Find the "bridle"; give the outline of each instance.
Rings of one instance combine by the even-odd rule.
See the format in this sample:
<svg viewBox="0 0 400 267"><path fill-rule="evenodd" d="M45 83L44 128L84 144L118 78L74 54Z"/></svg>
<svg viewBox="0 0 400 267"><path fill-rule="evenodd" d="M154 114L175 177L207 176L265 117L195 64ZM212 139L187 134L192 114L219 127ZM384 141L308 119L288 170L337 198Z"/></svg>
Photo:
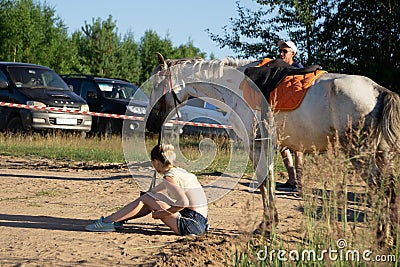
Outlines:
<svg viewBox="0 0 400 267"><path fill-rule="evenodd" d="M159 100L160 108L160 109L163 114L167 111L166 98L165 100L167 93L171 93L172 97L173 97L175 109L178 120L180 119L179 114L177 108L182 102L178 97L173 87L171 72L169 67L167 67L164 71L160 71L157 75L164 77L166 77L164 79L163 94ZM158 137L158 145L162 144L161 143L161 130ZM160 129L162 129L163 122L164 121L160 120ZM166 79L168 79L168 82L165 82Z"/></svg>
<svg viewBox="0 0 400 267"><path fill-rule="evenodd" d="M171 72L169 67L167 67L167 68L163 70L158 72L157 75L165 77L164 80L163 94L159 100L160 110L161 114L165 114L167 109L166 100L166 95L170 92L174 100L175 110L176 111L177 119L180 120L180 118L177 107L182 103L177 96L176 92L173 88ZM158 134L158 141L157 143L159 147L162 143L162 132L163 120L160 120L160 124L159 128L160 130ZM155 169L153 178L148 191L152 191L150 190L155 187L157 171ZM166 79L168 79L168 82L165 82Z"/></svg>

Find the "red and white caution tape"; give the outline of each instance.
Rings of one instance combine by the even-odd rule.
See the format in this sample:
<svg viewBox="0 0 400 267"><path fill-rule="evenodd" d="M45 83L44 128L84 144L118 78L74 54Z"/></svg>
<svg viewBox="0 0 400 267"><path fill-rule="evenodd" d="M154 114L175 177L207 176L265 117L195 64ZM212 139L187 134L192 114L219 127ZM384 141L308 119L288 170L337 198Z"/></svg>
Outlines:
<svg viewBox="0 0 400 267"><path fill-rule="evenodd" d="M59 112L75 114L89 115L96 116L112 118L124 119L135 120L144 121L144 117L132 116L116 114L112 114L104 113L82 111L73 109L62 108L37 106L35 105L16 104L14 103L0 102L0 106L4 106L11 107L28 109L33 110L37 110L55 112Z"/></svg>
<svg viewBox="0 0 400 267"><path fill-rule="evenodd" d="M37 110L53 112L58 112L76 114L88 115L102 117L122 119L144 121L144 117L132 116L126 115L114 114L94 112L90 112L64 108L48 107L32 105L20 104L10 103L4 102L0 102L0 106L29 109L32 110ZM175 124L195 126L202 127L208 127L215 128L230 129L233 127L229 125L212 124L208 123L190 122L174 120L170 120L169 122Z"/></svg>
<svg viewBox="0 0 400 267"><path fill-rule="evenodd" d="M213 124L208 123L194 122L190 122L174 120L170 120L169 122L176 124L186 125L202 127L218 128L225 129L230 129L233 127L229 125Z"/></svg>

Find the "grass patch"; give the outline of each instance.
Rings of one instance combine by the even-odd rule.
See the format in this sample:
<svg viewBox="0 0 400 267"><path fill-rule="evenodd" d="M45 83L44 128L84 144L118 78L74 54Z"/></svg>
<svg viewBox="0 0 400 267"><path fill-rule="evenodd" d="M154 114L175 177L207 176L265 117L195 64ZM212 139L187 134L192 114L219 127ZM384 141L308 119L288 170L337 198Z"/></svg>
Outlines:
<svg viewBox="0 0 400 267"><path fill-rule="evenodd" d="M54 160L77 161L113 162L122 163L125 161L121 142L121 138L113 137L111 139L101 138L88 138L84 139L78 135L75 135L67 133L55 133L43 135L38 133L27 135L11 135L3 133L0 136L0 150L1 155L9 155L27 158L35 157L46 158Z"/></svg>
<svg viewBox="0 0 400 267"><path fill-rule="evenodd" d="M57 192L53 190L43 190L38 192L34 195L37 196L44 196L53 197L57 195Z"/></svg>
<svg viewBox="0 0 400 267"><path fill-rule="evenodd" d="M83 138L81 136L63 132L54 132L52 133L42 134L36 133L20 135L13 135L4 133L0 133L0 155L13 156L24 158L44 158L53 160L68 161L89 161L103 163L124 163L127 161L148 161L151 148L157 144L157 136L152 136L146 137L145 143L146 151L140 147L142 143L134 138L122 140L121 136L114 136L110 138L101 138L97 137ZM207 142L201 137L179 137L179 143L175 144L175 149L182 157L177 159L179 163L195 164L198 161L205 160L206 164L196 174L224 172L229 167L232 171L236 171L232 166L232 150L237 145L233 142L222 138L213 139L211 144ZM235 156L241 161L247 164L244 171L246 173L253 173L252 163L248 160L248 156L245 152ZM284 167L280 157L276 157L276 165L278 170L283 170Z"/></svg>

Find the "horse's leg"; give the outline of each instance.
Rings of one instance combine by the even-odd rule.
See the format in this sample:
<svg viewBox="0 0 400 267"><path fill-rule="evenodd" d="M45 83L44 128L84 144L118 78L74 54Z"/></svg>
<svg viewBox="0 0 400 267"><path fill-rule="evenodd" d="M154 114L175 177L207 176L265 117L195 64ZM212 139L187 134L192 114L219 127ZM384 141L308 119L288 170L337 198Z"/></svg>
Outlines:
<svg viewBox="0 0 400 267"><path fill-rule="evenodd" d="M261 139L253 141L253 147L251 155L253 163L255 169L255 173L259 186L260 191L262 196L263 206L263 219L259 227L256 231L257 232L261 231L262 234L267 234L272 230L272 226L278 222L278 215L274 200L274 190L275 182L273 168L273 161L274 149L273 138L261 138Z"/></svg>
<svg viewBox="0 0 400 267"><path fill-rule="evenodd" d="M391 219L390 217L392 224L392 235L394 239L394 246L397 247L400 245L396 242L400 239L400 194L399 181L398 178L396 182L397 186L393 188L395 191L393 195L391 209Z"/></svg>
<svg viewBox="0 0 400 267"><path fill-rule="evenodd" d="M391 199L389 196L393 194L393 192L389 193L388 179L385 179L385 167L388 166L388 161L387 152L389 148L386 142L382 138L378 144L374 140L374 136L369 135L370 131L362 129L361 130L349 128L347 134L341 138L340 142L345 153L347 154L356 170L360 171L361 176L368 185L370 189L369 198L368 202L374 206L374 212L377 222L376 236L378 243L382 244L387 243L390 231L390 227L388 228L390 220L390 211L389 213Z"/></svg>
<svg viewBox="0 0 400 267"><path fill-rule="evenodd" d="M261 184L259 188L262 196L264 212L263 213L263 219L256 232L260 231L263 235L271 233L273 226L279 222L278 213L275 205L273 193L274 189L273 187L274 179L265 179ZM269 167L269 177L273 177L273 166L271 171Z"/></svg>
<svg viewBox="0 0 400 267"><path fill-rule="evenodd" d="M390 188L386 199L388 207L387 209L389 213L389 219L385 222L386 226L385 228L386 232L383 240L385 245L390 246L398 246L396 243L399 237L400 231L400 209L399 211L400 205L400 200L398 182L394 181L397 185L393 186Z"/></svg>
<svg viewBox="0 0 400 267"><path fill-rule="evenodd" d="M377 159L377 163L378 167L381 171L384 180L382 186L385 186L385 197L387 205L387 210L389 214L388 220L381 223L386 225L386 233L384 241L386 245L393 245L393 242L398 240L400 232L400 213L399 208L400 203L399 196L399 179L394 170L394 153L400 153L400 97L398 94L391 92L390 93L386 92L382 100L382 116L378 126L382 135L378 148Z"/></svg>
<svg viewBox="0 0 400 267"><path fill-rule="evenodd" d="M378 220L377 239L380 244L383 245L393 246L396 236L399 232L400 229L399 224L400 213L399 206L399 184L394 171L394 153L391 153L389 146L385 140L381 140L378 146L376 157L377 169L378 167L380 173L378 185L381 189L378 193L384 200L384 207L376 207L384 213L379 213Z"/></svg>

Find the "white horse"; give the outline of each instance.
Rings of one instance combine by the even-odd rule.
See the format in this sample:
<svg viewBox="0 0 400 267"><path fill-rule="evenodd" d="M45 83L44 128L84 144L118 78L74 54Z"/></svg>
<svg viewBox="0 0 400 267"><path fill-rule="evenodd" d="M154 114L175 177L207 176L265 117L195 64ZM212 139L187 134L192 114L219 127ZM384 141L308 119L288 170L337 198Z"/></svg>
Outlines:
<svg viewBox="0 0 400 267"><path fill-rule="evenodd" d="M311 152L317 150L322 151L326 150L329 140L338 137L340 142L346 142L349 131L361 129L371 141L370 145L376 153L375 162L370 162L368 168L362 168L363 159L359 157L353 157L353 163L359 165L364 179L371 187L376 188L382 186L381 177L388 166L393 167L390 163L392 153L400 151L400 96L377 84L367 77L362 76L328 73L319 77L309 89L302 103L297 109L290 111L281 111L273 117L265 98L261 101L264 107L261 114L263 123L258 126L262 131L261 141L254 141L254 119L257 115L243 98L243 92L236 86L246 79L242 73L248 66L255 66L257 62L226 60L228 61L205 61L201 59L183 60L165 60L159 55L159 65L155 71L155 79L151 99L150 107L161 104L163 112L156 112L157 108L147 115L147 125L149 130L154 130L153 123L158 124L157 119L163 121L166 117L175 107L177 101L182 102L187 100L189 96L202 97L216 100L213 104L223 109L227 106L239 112L232 112L230 117L233 128L247 145L247 150L255 165L257 179L263 182L260 186L260 190L263 197L264 211L263 225L269 225L278 219L273 197L273 188L274 184L272 166L268 151L269 145L262 142L267 137L275 137L275 125L280 125L285 121L285 139L281 140L281 145L296 151ZM385 221L381 223L381 228L378 234L388 239L396 231L392 225L399 225L399 212L396 207L399 191L398 182L392 171L390 183L385 182L387 208L391 222ZM226 65L231 65L239 71L230 72ZM252 86L256 93L261 92ZM190 77L190 83L185 82ZM227 105L221 106L221 101Z"/></svg>

